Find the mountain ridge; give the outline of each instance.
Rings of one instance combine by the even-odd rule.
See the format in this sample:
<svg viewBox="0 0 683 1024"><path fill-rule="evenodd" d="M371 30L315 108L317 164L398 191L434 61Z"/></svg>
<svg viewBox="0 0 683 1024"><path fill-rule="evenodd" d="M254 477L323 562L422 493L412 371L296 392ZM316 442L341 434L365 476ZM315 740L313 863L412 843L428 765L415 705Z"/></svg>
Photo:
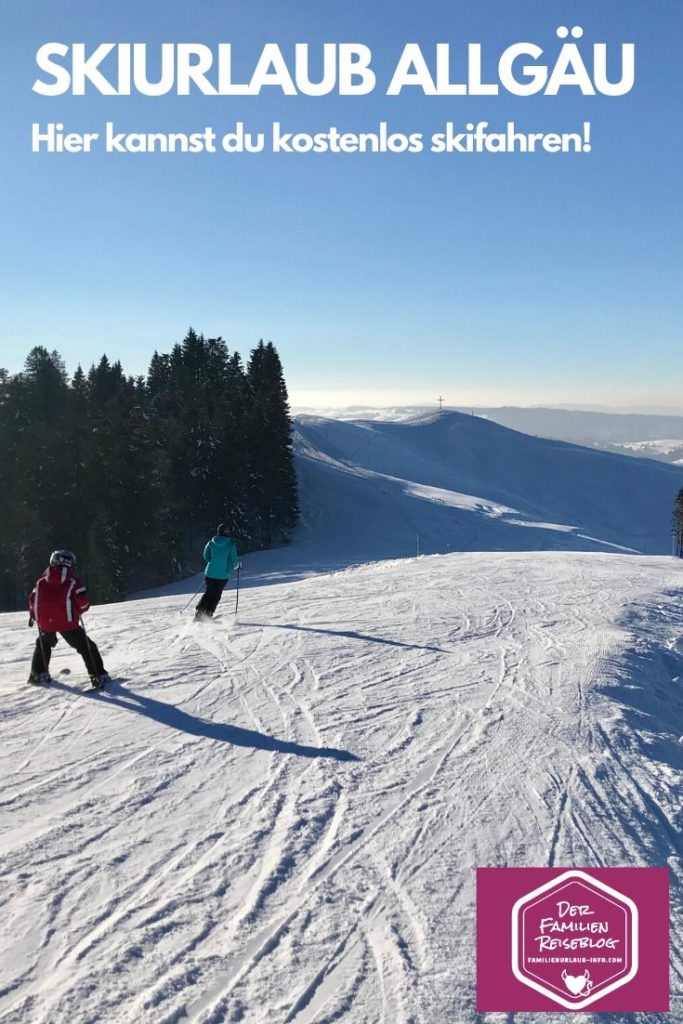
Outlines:
<svg viewBox="0 0 683 1024"><path fill-rule="evenodd" d="M358 557L394 557L415 553L423 534L423 551L433 553L457 550L625 550L662 555L670 550L670 516L675 495L683 483L682 467L529 435L483 418L455 411L422 414L408 421L338 420L306 415L295 418L295 450L300 481L302 522L296 538L303 543L326 546L325 529L343 537Z"/></svg>

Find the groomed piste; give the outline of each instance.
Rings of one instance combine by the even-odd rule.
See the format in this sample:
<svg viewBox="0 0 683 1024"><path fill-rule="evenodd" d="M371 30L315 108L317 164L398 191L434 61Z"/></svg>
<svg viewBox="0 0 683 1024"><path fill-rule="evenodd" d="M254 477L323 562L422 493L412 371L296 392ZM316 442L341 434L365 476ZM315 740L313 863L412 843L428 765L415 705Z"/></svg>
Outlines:
<svg viewBox="0 0 683 1024"><path fill-rule="evenodd" d="M670 508L658 508L680 484L681 470L526 437L474 418L441 417L410 426L301 422L298 441L304 515L300 536L291 548L247 558L237 621L229 590L213 623L189 623L186 608L198 579L88 613L115 682L107 693L88 693L77 654L58 644L50 689L24 685L31 640L23 613L0 616L3 787L0 797L2 904L1 1024L266 1021L320 1024L327 1021L503 1024L506 1015L476 1015L474 987L474 868L489 865L666 865L671 868L672 1014L641 1017L662 1024L682 1015L681 774L683 767L683 605L680 563L664 554ZM517 1014L513 1024L555 1020L557 1015ZM411 550L419 529L424 554Z"/></svg>

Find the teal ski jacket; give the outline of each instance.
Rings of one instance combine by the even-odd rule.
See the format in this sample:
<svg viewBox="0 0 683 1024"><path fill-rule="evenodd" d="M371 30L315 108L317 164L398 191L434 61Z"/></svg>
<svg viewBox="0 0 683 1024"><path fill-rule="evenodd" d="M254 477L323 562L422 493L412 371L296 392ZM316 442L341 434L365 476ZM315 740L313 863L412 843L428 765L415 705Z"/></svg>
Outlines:
<svg viewBox="0 0 683 1024"><path fill-rule="evenodd" d="M203 554L204 559L207 563L205 570L205 576L209 578L225 580L230 578L232 571L238 566L238 557L236 547L232 539L226 536L216 535L206 544Z"/></svg>

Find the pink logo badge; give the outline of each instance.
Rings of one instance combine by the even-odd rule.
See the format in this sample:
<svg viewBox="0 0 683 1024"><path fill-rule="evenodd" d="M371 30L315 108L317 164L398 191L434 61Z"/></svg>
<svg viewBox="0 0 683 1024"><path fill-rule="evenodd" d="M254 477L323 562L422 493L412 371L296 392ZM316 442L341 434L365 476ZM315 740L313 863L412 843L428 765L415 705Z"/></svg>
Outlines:
<svg viewBox="0 0 683 1024"><path fill-rule="evenodd" d="M597 1011L668 1011L669 996L668 903L668 869L662 868L573 869L487 868L477 871L477 1008L482 1012L546 1011L551 1009L577 1012L591 1006Z"/></svg>
<svg viewBox="0 0 683 1024"><path fill-rule="evenodd" d="M638 969L638 908L632 900L615 889L579 870L570 870L517 900L512 912L512 971L519 981L568 1009L582 1009L633 979Z"/></svg>

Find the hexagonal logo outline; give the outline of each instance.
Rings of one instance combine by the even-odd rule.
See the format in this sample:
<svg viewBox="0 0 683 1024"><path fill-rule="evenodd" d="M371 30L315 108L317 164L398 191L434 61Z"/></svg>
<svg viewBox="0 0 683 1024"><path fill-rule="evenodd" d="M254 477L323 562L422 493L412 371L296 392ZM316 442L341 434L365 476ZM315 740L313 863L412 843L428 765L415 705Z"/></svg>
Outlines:
<svg viewBox="0 0 683 1024"><path fill-rule="evenodd" d="M553 892L559 894L566 888L573 884L579 887L584 887L587 891L592 893L591 889L581 880L573 878L560 885ZM627 910L622 903L612 899L606 895L601 895L602 899L616 907L626 918ZM530 909L547 897L547 893L532 902L526 904L522 912L523 917ZM624 966L613 975L615 978L628 970L625 962ZM528 975L535 977L534 973L527 965L525 969ZM624 921L624 933L626 934L628 922ZM605 980L601 984L601 991L604 991ZM521 934L525 935L525 929L523 926ZM541 985L543 981L541 977Z"/></svg>
<svg viewBox="0 0 683 1024"><path fill-rule="evenodd" d="M571 869L561 875L557 876L518 899L512 908L512 969L515 979L569 1010L580 1010L629 983L636 976L639 966L638 925L638 908L632 899L598 879L578 869ZM520 913L527 904L570 881L578 881L598 889L607 897L611 897L610 902L615 901L630 912L630 940L631 964L626 975L590 994L581 1000L569 1000L545 985L524 974L519 965L520 942Z"/></svg>

